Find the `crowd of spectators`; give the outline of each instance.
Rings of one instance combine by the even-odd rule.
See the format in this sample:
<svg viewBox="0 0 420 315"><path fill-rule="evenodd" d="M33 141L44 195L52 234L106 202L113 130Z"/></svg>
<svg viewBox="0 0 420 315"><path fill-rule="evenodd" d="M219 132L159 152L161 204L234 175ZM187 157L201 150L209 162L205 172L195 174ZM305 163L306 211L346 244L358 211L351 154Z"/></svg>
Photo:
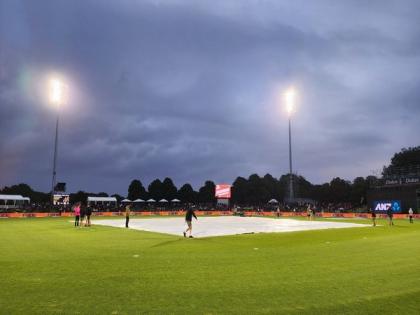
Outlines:
<svg viewBox="0 0 420 315"><path fill-rule="evenodd" d="M288 204L282 203L259 205L235 205L204 203L199 203L195 204L191 203L170 203L166 204L156 203L144 203L138 204L134 203L132 206L132 211L176 211L185 209L191 207L204 211L219 210L221 211L232 210L261 212L272 211L286 211L301 212L306 211L309 205L313 209L318 212L366 212L368 207L356 206L350 203L300 203ZM0 209L0 212L52 212L61 213L71 211L71 205L54 205L52 210L49 203L31 203L29 204L14 208ZM119 205L114 204L92 204L93 212L118 211L123 211L125 204L117 204Z"/></svg>

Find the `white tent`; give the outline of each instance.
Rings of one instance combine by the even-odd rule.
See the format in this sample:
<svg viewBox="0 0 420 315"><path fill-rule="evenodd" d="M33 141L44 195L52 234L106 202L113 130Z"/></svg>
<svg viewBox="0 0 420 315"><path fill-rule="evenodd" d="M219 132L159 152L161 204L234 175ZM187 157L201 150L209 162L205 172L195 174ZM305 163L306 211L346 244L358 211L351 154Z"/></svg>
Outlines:
<svg viewBox="0 0 420 315"><path fill-rule="evenodd" d="M0 208L12 208L17 206L22 205L26 202L28 203L30 202L30 198L21 196L22 195L12 195L0 194Z"/></svg>
<svg viewBox="0 0 420 315"><path fill-rule="evenodd" d="M168 203L168 200L164 199L159 200L160 203Z"/></svg>
<svg viewBox="0 0 420 315"><path fill-rule="evenodd" d="M147 202L152 203L157 201L153 199L148 199Z"/></svg>
<svg viewBox="0 0 420 315"><path fill-rule="evenodd" d="M114 197L104 197L88 196L87 200L88 204L91 203L97 204L98 203L102 204L111 203L116 203L117 201L118 200Z"/></svg>
<svg viewBox="0 0 420 315"><path fill-rule="evenodd" d="M137 199L132 202L136 203L141 203L146 202L142 199Z"/></svg>
<svg viewBox="0 0 420 315"><path fill-rule="evenodd" d="M175 202L180 202L180 200L178 199L172 199L171 202L177 203Z"/></svg>
<svg viewBox="0 0 420 315"><path fill-rule="evenodd" d="M30 200L28 199L30 198L24 197L21 195L12 195L0 194L0 200L17 200L15 201Z"/></svg>
<svg viewBox="0 0 420 315"><path fill-rule="evenodd" d="M124 199L120 202L125 203L129 203L132 201L128 199Z"/></svg>
<svg viewBox="0 0 420 315"><path fill-rule="evenodd" d="M272 199L268 201L268 203L273 204L275 204L279 202L275 199Z"/></svg>

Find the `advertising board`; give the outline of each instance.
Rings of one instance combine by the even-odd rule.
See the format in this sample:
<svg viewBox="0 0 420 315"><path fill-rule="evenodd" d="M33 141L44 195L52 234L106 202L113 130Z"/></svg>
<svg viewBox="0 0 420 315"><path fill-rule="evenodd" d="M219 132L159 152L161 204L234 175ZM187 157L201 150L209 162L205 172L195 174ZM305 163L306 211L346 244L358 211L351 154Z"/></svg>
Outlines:
<svg viewBox="0 0 420 315"><path fill-rule="evenodd" d="M373 209L377 212L382 213L380 212L385 213L391 208L391 209L393 212L394 213L400 213L402 209L400 200L381 200L379 201L374 201L373 204Z"/></svg>
<svg viewBox="0 0 420 315"><path fill-rule="evenodd" d="M227 184L217 184L215 188L215 197L219 199L230 199L231 197L231 185Z"/></svg>

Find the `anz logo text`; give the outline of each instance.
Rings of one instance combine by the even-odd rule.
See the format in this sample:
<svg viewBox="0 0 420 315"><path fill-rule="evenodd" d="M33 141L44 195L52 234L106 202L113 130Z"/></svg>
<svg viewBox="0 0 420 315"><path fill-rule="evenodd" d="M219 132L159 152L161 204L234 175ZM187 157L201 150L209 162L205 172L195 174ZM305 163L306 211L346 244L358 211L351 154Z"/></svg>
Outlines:
<svg viewBox="0 0 420 315"><path fill-rule="evenodd" d="M387 211L390 209L394 212L400 212L401 210L401 205L399 201L379 201L374 203L374 207L375 211Z"/></svg>

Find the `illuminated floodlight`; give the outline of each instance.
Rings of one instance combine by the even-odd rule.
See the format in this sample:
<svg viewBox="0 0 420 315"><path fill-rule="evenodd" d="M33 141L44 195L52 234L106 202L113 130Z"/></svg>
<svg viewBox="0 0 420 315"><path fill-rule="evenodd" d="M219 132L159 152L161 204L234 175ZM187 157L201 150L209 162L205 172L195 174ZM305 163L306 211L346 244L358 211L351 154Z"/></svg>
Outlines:
<svg viewBox="0 0 420 315"><path fill-rule="evenodd" d="M60 105L63 103L64 99L65 86L64 85L59 79L56 78L52 78L50 82L50 100L52 104L56 105Z"/></svg>
<svg viewBox="0 0 420 315"><path fill-rule="evenodd" d="M49 81L48 92L49 96L49 100L53 105L57 107L56 113L57 117L56 120L55 137L54 146L53 169L52 179L51 194L51 207L53 210L54 202L54 193L56 181L56 169L57 161L58 139L59 122L60 110L60 106L65 102L66 92L66 85L61 80L56 77L52 77Z"/></svg>
<svg viewBox="0 0 420 315"><path fill-rule="evenodd" d="M293 88L289 88L286 92L285 94L285 98L286 110L289 116L292 114L295 108L295 101L296 93L294 89Z"/></svg>
<svg viewBox="0 0 420 315"><path fill-rule="evenodd" d="M294 200L294 193L293 180L294 174L293 176L292 159L292 136L291 119L292 115L295 110L295 105L296 93L293 87L292 87L287 90L286 91L284 95L285 105L286 112L288 113L289 145L289 201L291 204Z"/></svg>

